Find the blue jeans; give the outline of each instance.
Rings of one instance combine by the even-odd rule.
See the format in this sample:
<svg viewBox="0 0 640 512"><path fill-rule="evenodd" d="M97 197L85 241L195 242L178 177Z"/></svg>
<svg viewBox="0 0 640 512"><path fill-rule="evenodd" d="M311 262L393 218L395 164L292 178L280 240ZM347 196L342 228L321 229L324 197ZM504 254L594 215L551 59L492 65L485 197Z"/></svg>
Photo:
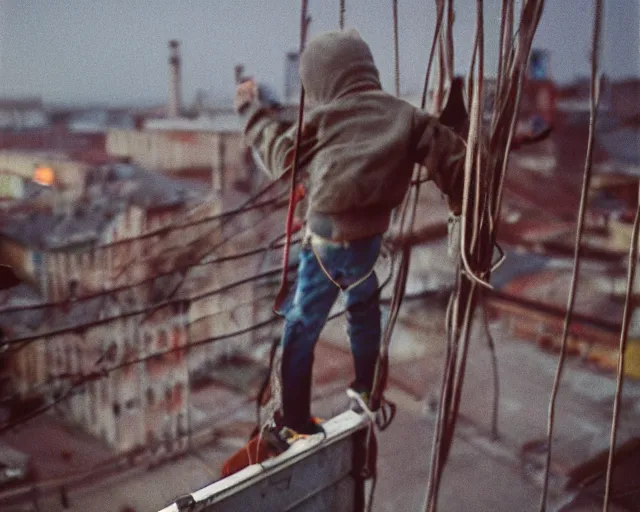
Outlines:
<svg viewBox="0 0 640 512"><path fill-rule="evenodd" d="M355 388L359 390L371 390L379 349L381 333L381 316L379 302L378 280L372 269L379 255L382 237L379 235L350 242L346 246L335 243L314 243L313 250L307 241L300 250L297 279L293 297L285 312L285 322L282 340L282 394L283 420L286 425L295 429L309 421L314 347L327 320L330 311L340 291L336 283L345 291L349 337L355 366ZM366 276L364 280L355 286L348 288ZM321 260L325 270L319 264L317 257ZM334 282L326 276L325 269L329 274Z"/></svg>

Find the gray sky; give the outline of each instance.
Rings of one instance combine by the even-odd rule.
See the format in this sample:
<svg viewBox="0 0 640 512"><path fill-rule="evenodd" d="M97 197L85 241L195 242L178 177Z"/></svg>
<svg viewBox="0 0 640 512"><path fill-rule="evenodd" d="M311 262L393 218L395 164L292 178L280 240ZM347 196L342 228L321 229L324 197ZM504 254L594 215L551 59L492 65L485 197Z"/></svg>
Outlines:
<svg viewBox="0 0 640 512"><path fill-rule="evenodd" d="M167 40L174 38L181 40L183 63L183 98L186 104L192 103L196 89L202 88L219 101L229 98L233 91L233 65L243 61L248 71L282 92L284 72L284 52L297 49L299 33L299 0L0 0L0 96L40 96L47 102L86 103L95 101L113 104L163 102L167 94ZM593 11L592 0L548 0L534 46L552 49L552 75L561 83L589 73L589 54ZM435 15L433 0L399 0L401 80L403 93L419 91L424 74ZM605 70L613 76L640 75L640 0L611 0L606 15ZM391 0L347 0L347 26L356 26L371 46L385 86L390 91L393 86L393 42ZM475 0L457 0L455 29L456 67L459 72L467 72L475 20ZM337 28L339 0L310 0L311 33ZM487 74L495 70L500 0L485 0Z"/></svg>

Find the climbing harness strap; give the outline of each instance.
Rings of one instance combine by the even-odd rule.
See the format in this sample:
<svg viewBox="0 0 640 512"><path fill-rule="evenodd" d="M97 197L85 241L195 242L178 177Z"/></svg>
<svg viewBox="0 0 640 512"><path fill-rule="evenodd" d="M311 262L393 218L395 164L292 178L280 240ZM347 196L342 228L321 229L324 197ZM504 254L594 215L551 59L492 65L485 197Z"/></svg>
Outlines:
<svg viewBox="0 0 640 512"><path fill-rule="evenodd" d="M380 431L384 431L390 424L395 416L397 406L393 402L383 399L379 409L373 411L361 394L350 388L348 388L346 392L348 397L356 402L362 412L368 419L370 426L375 425Z"/></svg>
<svg viewBox="0 0 640 512"><path fill-rule="evenodd" d="M344 293L346 293L355 288L367 280L374 271L375 263L363 276L353 283L346 287L344 287L335 280L325 266L319 253L314 243L317 245L326 245L345 248L349 247L349 242L337 242L325 239L309 231L308 230L304 241L311 249L319 265L323 272L330 281Z"/></svg>

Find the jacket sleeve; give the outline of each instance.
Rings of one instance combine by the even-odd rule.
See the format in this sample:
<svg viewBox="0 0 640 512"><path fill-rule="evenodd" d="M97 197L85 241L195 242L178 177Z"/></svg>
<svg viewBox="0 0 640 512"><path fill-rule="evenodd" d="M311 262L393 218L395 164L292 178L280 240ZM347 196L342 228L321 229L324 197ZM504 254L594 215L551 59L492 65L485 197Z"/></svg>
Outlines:
<svg viewBox="0 0 640 512"><path fill-rule="evenodd" d="M421 110L416 110L414 118L415 153L414 158L415 162L426 167L428 180L433 180L442 193L446 195L450 210L455 214L459 214L461 210L464 181L464 164L466 152L466 145L463 139L450 129L438 121L438 119Z"/></svg>
<svg viewBox="0 0 640 512"><path fill-rule="evenodd" d="M256 105L249 108L245 115L246 123L244 132L246 142L251 147L254 157L258 157L262 163L261 167L272 179L276 179L283 175L291 166L295 139L295 125L278 120L272 110L262 105Z"/></svg>

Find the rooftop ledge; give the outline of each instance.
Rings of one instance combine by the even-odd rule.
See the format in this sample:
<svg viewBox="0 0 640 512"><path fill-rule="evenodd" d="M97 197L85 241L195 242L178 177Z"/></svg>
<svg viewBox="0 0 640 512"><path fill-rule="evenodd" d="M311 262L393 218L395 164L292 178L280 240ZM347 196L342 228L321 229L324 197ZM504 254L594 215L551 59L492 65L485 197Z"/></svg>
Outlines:
<svg viewBox="0 0 640 512"><path fill-rule="evenodd" d="M248 467L224 479L219 480L199 490L181 497L159 512L212 512L241 510L314 512L324 510L333 510L337 512L351 512L363 509L364 485L356 470L357 462L361 457L362 443L355 442L366 432L367 424L364 418L352 411L347 411L323 423L326 434L324 439L312 438L302 439L294 443L288 450L276 457Z"/></svg>

